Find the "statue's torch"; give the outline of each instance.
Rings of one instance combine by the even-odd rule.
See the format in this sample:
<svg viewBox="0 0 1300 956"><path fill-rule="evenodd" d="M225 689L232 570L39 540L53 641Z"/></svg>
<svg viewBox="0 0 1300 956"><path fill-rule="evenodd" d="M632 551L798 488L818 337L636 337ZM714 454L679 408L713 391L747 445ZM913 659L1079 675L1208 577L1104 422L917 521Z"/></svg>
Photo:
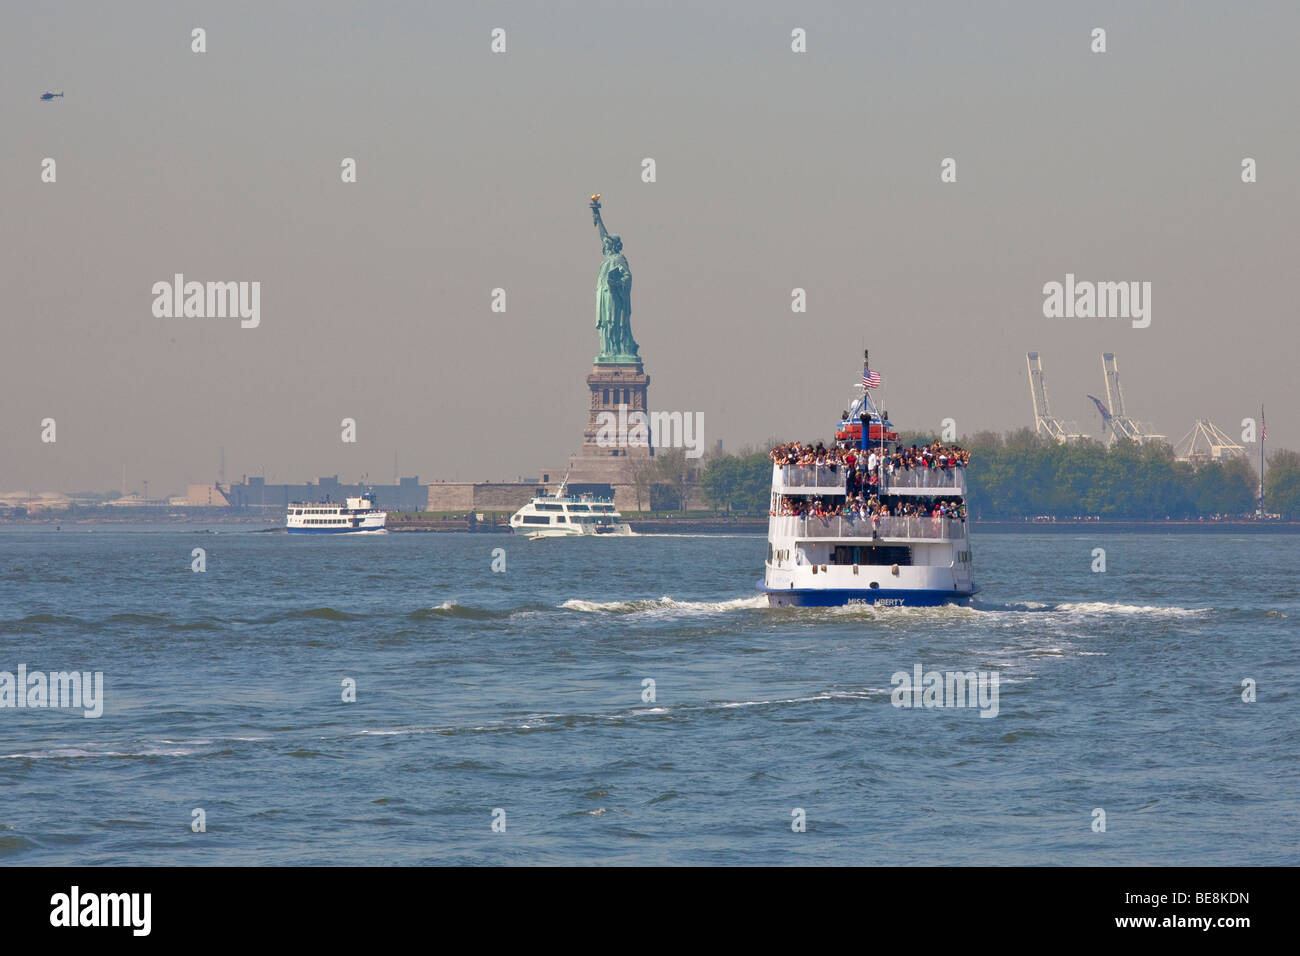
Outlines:
<svg viewBox="0 0 1300 956"><path fill-rule="evenodd" d="M593 194L590 198L591 200L590 205L593 215L593 224L595 225L599 223L601 206L600 201L600 194Z"/></svg>

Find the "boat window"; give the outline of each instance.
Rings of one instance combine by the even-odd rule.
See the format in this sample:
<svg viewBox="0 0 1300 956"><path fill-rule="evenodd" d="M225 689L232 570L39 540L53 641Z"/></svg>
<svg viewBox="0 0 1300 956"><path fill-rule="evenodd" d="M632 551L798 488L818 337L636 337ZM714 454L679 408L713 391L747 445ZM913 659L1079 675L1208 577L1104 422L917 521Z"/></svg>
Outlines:
<svg viewBox="0 0 1300 956"><path fill-rule="evenodd" d="M852 546L842 545L834 547L830 563L838 565L858 564L863 565L889 565L912 566L912 548L905 546Z"/></svg>
<svg viewBox="0 0 1300 956"><path fill-rule="evenodd" d="M551 519L547 516L524 515L521 521L526 524L541 525L549 524Z"/></svg>
<svg viewBox="0 0 1300 956"><path fill-rule="evenodd" d="M539 503L535 505L536 510L541 511L559 512L563 510L563 506L558 504L547 504Z"/></svg>
<svg viewBox="0 0 1300 956"><path fill-rule="evenodd" d="M573 504L569 505L569 512L588 512L591 510L590 506L583 504Z"/></svg>
<svg viewBox="0 0 1300 956"><path fill-rule="evenodd" d="M559 515L554 518L557 523L565 523L566 519L564 515Z"/></svg>

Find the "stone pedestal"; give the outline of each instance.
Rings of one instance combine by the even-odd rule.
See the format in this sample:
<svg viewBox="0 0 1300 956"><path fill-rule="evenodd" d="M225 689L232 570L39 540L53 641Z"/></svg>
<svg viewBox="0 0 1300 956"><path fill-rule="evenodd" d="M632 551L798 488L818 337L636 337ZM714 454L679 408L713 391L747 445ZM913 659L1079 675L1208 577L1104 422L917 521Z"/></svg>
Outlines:
<svg viewBox="0 0 1300 956"><path fill-rule="evenodd" d="M587 379L590 395L588 421L584 430L581 452L570 460L569 486L608 485L613 493L616 506L622 511L636 511L635 493L632 486L635 469L648 465L654 453L647 427L641 427L639 435L633 431L634 444L627 441L628 417L635 413L648 413L648 386L650 380L640 361L596 363ZM617 424L612 430L607 423L612 421ZM643 500L642 507L648 507L648 501Z"/></svg>
<svg viewBox="0 0 1300 956"><path fill-rule="evenodd" d="M653 450L648 440L634 444L627 443L626 425L627 417L633 413L645 414L648 410L647 394L650 378L644 372L640 361L623 363L596 363L587 379L590 394L588 422L585 429L580 458L596 458L653 457ZM608 421L615 421L624 431L612 442ZM648 431L643 428L642 433L648 436Z"/></svg>

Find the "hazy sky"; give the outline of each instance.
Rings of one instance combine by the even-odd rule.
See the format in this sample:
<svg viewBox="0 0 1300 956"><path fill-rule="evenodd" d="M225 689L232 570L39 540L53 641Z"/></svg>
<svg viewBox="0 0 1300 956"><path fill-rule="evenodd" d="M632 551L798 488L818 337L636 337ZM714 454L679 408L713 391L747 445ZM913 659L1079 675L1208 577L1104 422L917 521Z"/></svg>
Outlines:
<svg viewBox="0 0 1300 956"><path fill-rule="evenodd" d="M104 490L148 480L154 495L215 478L222 445L228 472L296 482L321 474L391 481L395 449L402 473L427 479L509 479L559 467L580 446L595 339L594 283L601 256L586 197L601 191L607 226L621 236L634 278L631 314L657 409L704 412L706 444L823 437L852 392L864 345L885 377L885 405L902 428L934 428L951 416L962 433L1032 424L1024 352L1042 352L1054 412L1096 435L1100 422L1084 394L1104 395L1099 352L1117 353L1129 412L1177 440L1202 416L1233 433L1266 402L1271 446L1300 447L1296 375L1300 130L1296 125L1298 4L1288 3L559 3L58 3L6 2L0 15L3 347L0 353L0 489ZM178 272L195 281L261 281L261 327L241 330L238 319L154 318L151 285ZM1152 282L1152 322L1044 318L1042 286L1070 272L1083 280ZM339 181L344 156L358 160L358 183ZM957 159L957 183L939 182L942 158ZM357 420L357 444L340 442L341 418ZM1092 27L1107 29L1107 53L1090 52ZM791 313L793 287L807 289L808 313ZM194 26L207 29L207 53L189 51ZM40 442L42 418L57 419L57 443ZM806 29L808 53L790 52L792 28ZM1258 161L1258 183L1240 182L1245 156ZM507 53L490 52L492 28L507 30ZM57 183L40 182L42 158L57 160ZM657 183L641 182L642 158L656 159ZM507 290L507 312L489 310L494 287Z"/></svg>

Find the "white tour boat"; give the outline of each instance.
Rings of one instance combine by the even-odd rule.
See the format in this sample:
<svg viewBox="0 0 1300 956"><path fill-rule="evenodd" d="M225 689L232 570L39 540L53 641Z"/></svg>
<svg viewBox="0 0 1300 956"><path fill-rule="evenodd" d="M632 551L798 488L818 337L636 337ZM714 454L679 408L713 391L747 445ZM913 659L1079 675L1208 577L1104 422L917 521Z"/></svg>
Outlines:
<svg viewBox="0 0 1300 956"><path fill-rule="evenodd" d="M891 422L874 408L866 390L879 384L879 375L864 368L862 392L836 428L836 442L820 456L813 450L814 463L789 463L790 458L808 459L783 446L773 452L774 461L765 578L759 584L773 606L833 606L853 604L876 606L926 606L965 602L979 590L972 580L971 549L966 512L965 453L949 448L926 449L924 465L899 443Z"/></svg>
<svg viewBox="0 0 1300 956"><path fill-rule="evenodd" d="M509 526L513 531L527 534L532 538L596 535L624 536L633 534L629 526L624 523L611 500L587 495L570 495L565 492L567 477L554 496L537 496L511 516Z"/></svg>
<svg viewBox="0 0 1300 956"><path fill-rule="evenodd" d="M287 508L286 531L295 534L328 534L374 532L385 532L387 512L374 508L375 498L373 493L347 497L344 503L332 502L291 502Z"/></svg>

